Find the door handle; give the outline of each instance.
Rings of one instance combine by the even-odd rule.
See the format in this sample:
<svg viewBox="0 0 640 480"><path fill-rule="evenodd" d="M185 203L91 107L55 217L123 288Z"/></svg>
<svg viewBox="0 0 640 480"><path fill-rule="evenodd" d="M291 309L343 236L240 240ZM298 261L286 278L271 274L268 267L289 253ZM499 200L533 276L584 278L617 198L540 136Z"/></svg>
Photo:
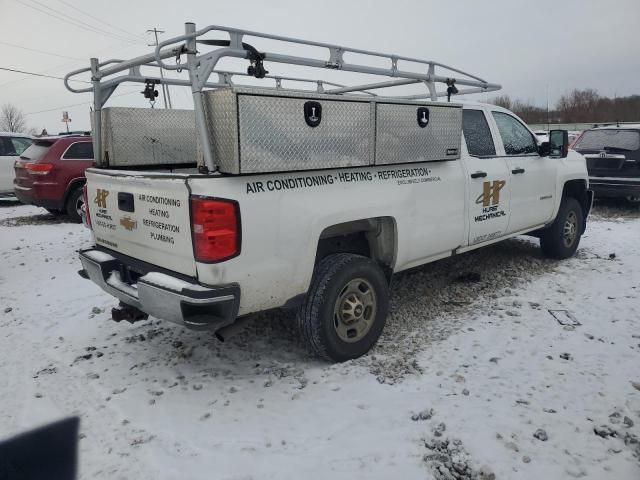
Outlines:
<svg viewBox="0 0 640 480"><path fill-rule="evenodd" d="M476 178L482 178L487 176L487 174L486 172L478 171L479 172L472 173L470 176L475 179Z"/></svg>
<svg viewBox="0 0 640 480"><path fill-rule="evenodd" d="M512 174L521 174L525 172L525 169L523 168L516 168L511 171Z"/></svg>

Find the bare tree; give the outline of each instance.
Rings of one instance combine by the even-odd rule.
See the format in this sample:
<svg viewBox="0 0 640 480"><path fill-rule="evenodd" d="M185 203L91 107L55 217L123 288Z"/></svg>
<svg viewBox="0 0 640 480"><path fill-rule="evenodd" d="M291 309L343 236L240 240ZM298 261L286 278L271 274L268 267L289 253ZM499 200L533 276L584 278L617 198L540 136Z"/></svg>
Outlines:
<svg viewBox="0 0 640 480"><path fill-rule="evenodd" d="M511 110L513 106L513 102L511 98L507 95L505 94L506 95L501 95L497 96L488 102L498 106Z"/></svg>
<svg viewBox="0 0 640 480"><path fill-rule="evenodd" d="M26 128L26 120L25 116L21 110L11 104L4 104L0 111L0 130L12 132L23 132Z"/></svg>

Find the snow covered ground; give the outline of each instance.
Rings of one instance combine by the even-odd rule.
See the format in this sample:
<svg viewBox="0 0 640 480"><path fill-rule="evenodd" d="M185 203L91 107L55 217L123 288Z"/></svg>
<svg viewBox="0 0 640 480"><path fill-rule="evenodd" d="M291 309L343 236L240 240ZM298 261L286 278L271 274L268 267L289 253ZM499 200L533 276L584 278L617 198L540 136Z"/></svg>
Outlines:
<svg viewBox="0 0 640 480"><path fill-rule="evenodd" d="M210 333L192 332L157 319L131 325L108 320L113 299L77 275L77 250L90 244L88 230L52 217L40 209L0 200L0 439L68 415L81 415L80 478L131 479L281 479L498 478L503 479L640 478L640 213L618 205L598 206L576 257L562 263L542 259L535 241L519 238L396 276L392 293L392 311L384 335L371 355L345 364L329 365L310 358L297 339L290 314L272 313L259 316L243 333L221 345ZM547 310L566 310L580 325L561 325Z"/></svg>

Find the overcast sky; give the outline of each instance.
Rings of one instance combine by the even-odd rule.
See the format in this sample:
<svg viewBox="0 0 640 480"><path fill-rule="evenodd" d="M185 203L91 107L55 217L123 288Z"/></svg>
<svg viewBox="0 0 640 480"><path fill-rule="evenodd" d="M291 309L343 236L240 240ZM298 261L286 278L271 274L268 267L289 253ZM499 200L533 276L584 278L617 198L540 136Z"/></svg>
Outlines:
<svg viewBox="0 0 640 480"><path fill-rule="evenodd" d="M73 69L88 66L88 58L128 58L151 51L145 44L152 39L145 31L154 26L166 31L162 39L184 33L184 21L194 21L199 28L212 23L440 61L504 86L501 92L545 106L548 93L552 105L561 94L573 88L595 88L604 96L640 94L640 0L535 0L448 1L416 0L325 1L245 0L159 1L153 2L122 0L0 0L0 67L24 70L60 76ZM63 129L61 110L69 110L72 129L89 129L89 94L68 93L61 81L0 71L0 104L12 103L26 113L30 127L56 132ZM139 93L141 85L120 86L108 105L148 106ZM176 87L172 92L174 106L192 108L189 91ZM266 64L268 70L286 73L282 66ZM483 101L492 96L482 94L477 100ZM317 76L333 72L315 71Z"/></svg>

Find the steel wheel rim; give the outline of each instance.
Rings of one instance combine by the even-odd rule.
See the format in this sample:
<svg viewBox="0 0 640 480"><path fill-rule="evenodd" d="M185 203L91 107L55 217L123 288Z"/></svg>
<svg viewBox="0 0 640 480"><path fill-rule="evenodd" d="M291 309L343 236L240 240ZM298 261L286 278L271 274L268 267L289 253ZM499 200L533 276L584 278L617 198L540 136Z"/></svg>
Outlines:
<svg viewBox="0 0 640 480"><path fill-rule="evenodd" d="M570 211L567 216L563 228L563 240L565 247L570 248L573 244L577 236L578 226L577 216L574 211Z"/></svg>
<svg viewBox="0 0 640 480"><path fill-rule="evenodd" d="M76 211L79 216L82 216L84 203L84 200L82 196L81 196L76 200L76 204L75 207Z"/></svg>
<svg viewBox="0 0 640 480"><path fill-rule="evenodd" d="M341 340L348 343L354 343L364 338L371 328L375 320L377 309L377 300L375 292L370 282L362 278L357 278L348 282L340 292L335 303L333 320L336 333Z"/></svg>

